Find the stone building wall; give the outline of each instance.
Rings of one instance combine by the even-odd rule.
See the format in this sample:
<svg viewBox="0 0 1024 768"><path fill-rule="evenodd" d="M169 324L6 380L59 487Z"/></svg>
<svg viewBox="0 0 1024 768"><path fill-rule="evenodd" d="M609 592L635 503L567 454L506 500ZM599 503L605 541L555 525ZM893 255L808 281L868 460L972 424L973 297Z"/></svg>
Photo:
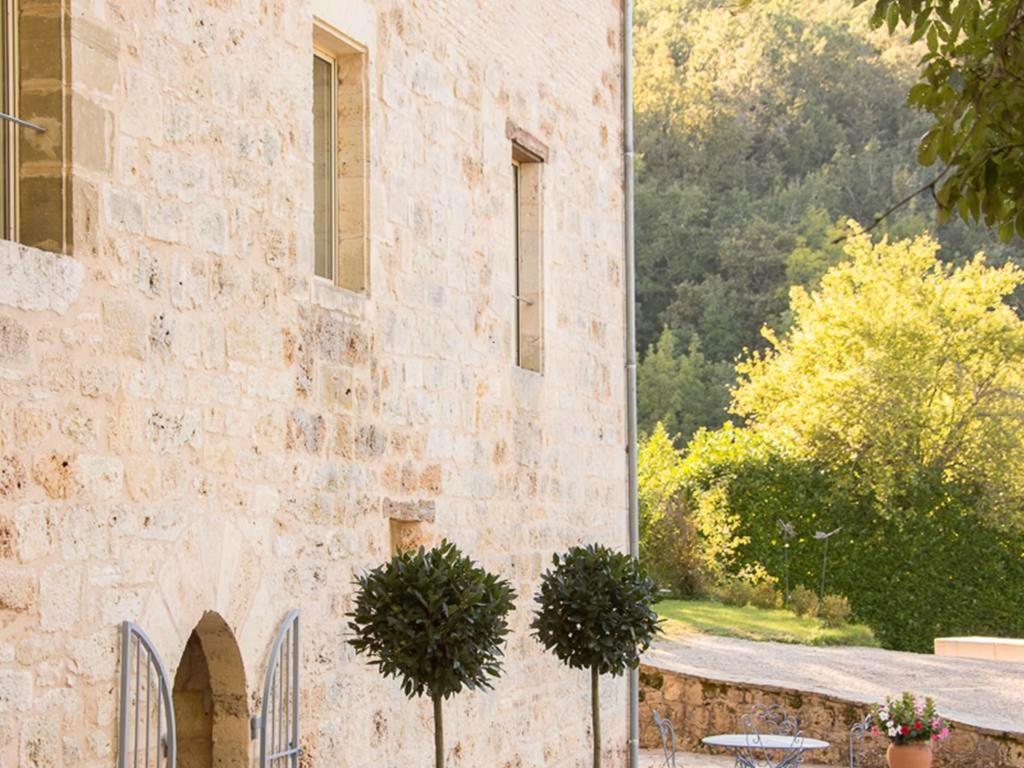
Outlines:
<svg viewBox="0 0 1024 768"><path fill-rule="evenodd" d="M660 735L653 721L653 709L673 722L680 751L708 751L699 741L707 735L739 732L741 719L755 705L779 704L797 720L805 736L830 741L832 748L811 754L807 758L824 765L849 766L849 735L852 725L866 718L870 705L810 691L799 691L771 686L720 681L644 665L641 669L641 744L650 749L661 748ZM934 750L934 768L1024 768L1024 733L1008 733L955 722L951 735ZM887 743L884 739L868 737L864 740L860 766L864 768L884 768Z"/></svg>
<svg viewBox="0 0 1024 768"><path fill-rule="evenodd" d="M301 610L303 766L427 766L432 736L429 705L405 700L394 682L381 680L345 644L352 574L389 556L393 533L423 541L449 536L483 564L511 578L520 594L504 676L493 693L468 694L446 704L451 767L582 767L588 754L587 676L564 670L529 637L529 601L552 552L585 540L625 543L621 98L621 7L611 0L427 1L191 0L64 0L69 44L71 245L66 256L0 241L0 767L115 765L119 622L130 618L145 629L174 677L191 632L210 610L221 616L238 642L250 715L257 713L270 643L289 608ZM314 12L367 50L369 164L369 290L361 295L313 281L311 61ZM547 145L544 173L544 374L519 370L514 362L514 272L509 123ZM609 765L620 766L626 731L624 684L609 681L603 694Z"/></svg>

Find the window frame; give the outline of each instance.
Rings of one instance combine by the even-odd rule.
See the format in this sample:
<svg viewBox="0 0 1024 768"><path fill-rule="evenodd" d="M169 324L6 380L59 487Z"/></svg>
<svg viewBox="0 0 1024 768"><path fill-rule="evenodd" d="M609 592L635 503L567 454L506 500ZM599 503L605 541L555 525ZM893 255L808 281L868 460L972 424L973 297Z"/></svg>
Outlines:
<svg viewBox="0 0 1024 768"><path fill-rule="evenodd" d="M331 95L333 107L332 202L332 278L316 276L314 263L314 290L330 288L368 299L371 292L371 197L369 48L319 17L313 17L312 45L315 54L334 63L334 87Z"/></svg>
<svg viewBox="0 0 1024 768"><path fill-rule="evenodd" d="M338 64L336 55L319 45L313 45L313 60L319 59L329 64L331 75L330 99L328 121L329 131L328 176L330 180L330 199L328 203L329 218L327 238L329 251L327 261L330 267L330 275L317 274L316 243L317 236L315 219L316 213L314 205L314 255L313 278L336 286L338 271L338 242L339 238L338 215L337 174L338 134L337 93L337 74ZM314 141L314 154L316 149Z"/></svg>
<svg viewBox="0 0 1024 768"><path fill-rule="evenodd" d="M543 220L543 171L546 158L513 138L512 145L511 162L514 188L513 195L514 252L515 266L513 299L515 306L514 328L515 342L515 363L519 369L543 376L545 367L544 318L543 241L544 237ZM530 218L534 219L537 227L530 232L534 242L530 246L524 237L523 195L524 172L530 176L529 182L537 187L534 192L537 209ZM524 332L524 306L534 308L534 321L536 325L536 361L531 361L525 358L524 340L529 335ZM525 261L527 247L531 247L534 252L529 256L536 261L532 266L535 271L534 278L536 285L533 298L523 293L524 276L528 266Z"/></svg>
<svg viewBox="0 0 1024 768"><path fill-rule="evenodd" d="M15 132L19 125L11 119L1 119L3 163L0 196L0 234L4 239L18 241L19 229L18 138ZM0 14L0 76L0 111L12 117L17 115L18 71L18 51L19 45L16 0L0 0L2 7Z"/></svg>
<svg viewBox="0 0 1024 768"><path fill-rule="evenodd" d="M73 245L71 208L72 164L70 126L70 37L68 31L70 16L65 3L60 4L57 15L46 14L45 34L40 34L38 8L21 0L0 0L0 179L0 238L52 252L70 254ZM27 40L22 33L23 18L34 18L31 30L26 24ZM32 46L32 56L22 59L24 46ZM41 79L37 68L47 71Z"/></svg>
<svg viewBox="0 0 1024 768"><path fill-rule="evenodd" d="M522 368L522 308L523 304L529 302L521 294L522 272L521 199L521 177L522 171L521 162L514 154L511 163L513 178L513 223L515 266L514 287L513 295L515 306L515 353L516 365Z"/></svg>

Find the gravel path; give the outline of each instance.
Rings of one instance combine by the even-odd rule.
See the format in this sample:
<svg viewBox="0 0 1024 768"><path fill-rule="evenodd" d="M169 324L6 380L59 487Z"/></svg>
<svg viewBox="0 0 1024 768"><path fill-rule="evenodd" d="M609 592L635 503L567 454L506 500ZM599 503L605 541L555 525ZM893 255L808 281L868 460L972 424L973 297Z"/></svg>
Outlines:
<svg viewBox="0 0 1024 768"><path fill-rule="evenodd" d="M1024 732L1024 663L982 661L854 647L826 648L753 641L694 634L676 636L658 642L645 657L645 663L712 679L745 683L758 683L821 693L851 700L872 703L904 690L934 697L941 713L953 720L989 729Z"/></svg>

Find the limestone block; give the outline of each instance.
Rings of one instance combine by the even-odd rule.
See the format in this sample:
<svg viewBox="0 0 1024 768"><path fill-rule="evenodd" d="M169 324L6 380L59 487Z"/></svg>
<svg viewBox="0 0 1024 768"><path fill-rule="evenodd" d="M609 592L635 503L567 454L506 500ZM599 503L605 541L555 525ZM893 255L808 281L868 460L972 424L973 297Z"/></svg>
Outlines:
<svg viewBox="0 0 1024 768"><path fill-rule="evenodd" d="M314 454L319 453L323 445L326 431L325 421L322 415L316 414L311 414L301 408L295 408L289 414L286 438L286 447L291 450L299 448Z"/></svg>
<svg viewBox="0 0 1024 768"><path fill-rule="evenodd" d="M163 117L164 139L170 143L181 143L190 141L194 138L196 129L196 119L195 110L186 104L179 101L169 101L165 102Z"/></svg>
<svg viewBox="0 0 1024 768"><path fill-rule="evenodd" d="M20 498L23 494L27 479L26 472L19 458L14 455L0 456L0 498L12 500Z"/></svg>
<svg viewBox="0 0 1024 768"><path fill-rule="evenodd" d="M200 417L198 409L163 408L151 408L146 416L145 434L152 448L159 453L167 453L198 444Z"/></svg>
<svg viewBox="0 0 1024 768"><path fill-rule="evenodd" d="M154 239L174 243L183 244L187 242L190 223L190 216L188 208L180 202L169 200L156 200L148 203L146 208L145 227L146 235Z"/></svg>
<svg viewBox="0 0 1024 768"><path fill-rule="evenodd" d="M51 565L44 570L40 579L39 597L40 625L45 631L62 631L71 630L78 620L81 607L81 574L77 566L59 565Z"/></svg>
<svg viewBox="0 0 1024 768"><path fill-rule="evenodd" d="M174 306L179 309L187 309L202 306L209 296L209 273L207 263L203 257L189 259L181 258L175 259L172 269L171 284L171 299Z"/></svg>
<svg viewBox="0 0 1024 768"><path fill-rule="evenodd" d="M118 38L112 31L76 15L71 25L71 56L74 63L73 73L76 85L87 89L107 97L113 96L114 88L119 79L117 66Z"/></svg>
<svg viewBox="0 0 1024 768"><path fill-rule="evenodd" d="M78 481L85 493L97 499L110 499L115 497L123 490L124 468L122 460L116 457L82 454L77 457L77 467Z"/></svg>
<svg viewBox="0 0 1024 768"><path fill-rule="evenodd" d="M141 235L143 231L143 209L141 197L136 194L112 187L108 187L104 190L103 201L104 214L107 226L117 230L121 230L130 234Z"/></svg>
<svg viewBox="0 0 1024 768"><path fill-rule="evenodd" d="M61 557L68 562L83 560L105 560L109 555L109 546L110 534L107 520L108 510L104 507L74 505L62 509L59 515L56 530L56 535L59 542Z"/></svg>
<svg viewBox="0 0 1024 768"><path fill-rule="evenodd" d="M34 768L60 768L62 764L63 747L59 729L53 727L52 715L42 715L37 717L24 718L20 723L19 758L19 765L30 766Z"/></svg>
<svg viewBox="0 0 1024 768"><path fill-rule="evenodd" d="M206 168L203 164L182 158L178 153L167 151L155 151L149 154L150 168L149 173L153 187L164 197L175 197L186 202L195 202L208 191L208 176Z"/></svg>
<svg viewBox="0 0 1024 768"><path fill-rule="evenodd" d="M318 367L317 374L319 381L319 394L321 403L329 410L350 410L353 405L353 393L352 372L349 367L329 364L324 364Z"/></svg>
<svg viewBox="0 0 1024 768"><path fill-rule="evenodd" d="M79 375L79 389L82 395L91 398L101 398L112 399L119 387L119 378L116 369L107 365L91 365L83 368Z"/></svg>
<svg viewBox="0 0 1024 768"><path fill-rule="evenodd" d="M22 505L15 511L14 526L16 543L15 548L20 562L28 562L48 556L53 551L55 524L58 514L52 505L44 503Z"/></svg>
<svg viewBox="0 0 1024 768"><path fill-rule="evenodd" d="M80 482L77 476L75 457L69 454L53 452L37 461L33 468L33 478L46 492L49 497L56 499L66 499L75 495L81 488Z"/></svg>
<svg viewBox="0 0 1024 768"><path fill-rule="evenodd" d="M91 447L95 444L97 431L95 419L79 407L71 407L60 421L60 432L83 447Z"/></svg>
<svg viewBox="0 0 1024 768"><path fill-rule="evenodd" d="M15 547L16 529L14 520L10 517L4 515L0 515L0 559L8 560L15 558Z"/></svg>
<svg viewBox="0 0 1024 768"><path fill-rule="evenodd" d="M130 136L148 139L155 144L160 145L163 135L162 117L163 113L162 87L160 81L151 75L135 68L128 72L124 83L126 99L118 114L121 130Z"/></svg>
<svg viewBox="0 0 1024 768"><path fill-rule="evenodd" d="M201 250L223 255L228 252L228 239L227 218L223 209L209 204L206 204L197 210L194 218L193 231L194 241L197 247Z"/></svg>
<svg viewBox="0 0 1024 768"><path fill-rule="evenodd" d="M12 318L6 317L0 317L0 364L24 362L28 357L28 331L23 325Z"/></svg>
<svg viewBox="0 0 1024 768"><path fill-rule="evenodd" d="M169 360L173 354L174 336L174 317L165 311L161 311L153 315L150 320L148 337L150 349L158 356L164 360Z"/></svg>
<svg viewBox="0 0 1024 768"><path fill-rule="evenodd" d="M76 167L98 172L109 172L112 166L110 134L113 118L110 112L89 99L77 95L72 98L72 111L75 117L71 123L72 133L71 139L74 150L74 162Z"/></svg>
<svg viewBox="0 0 1024 768"><path fill-rule="evenodd" d="M0 304L27 310L49 310L63 315L77 299L84 274L84 267L73 258L36 249L6 241L0 241Z"/></svg>
<svg viewBox="0 0 1024 768"><path fill-rule="evenodd" d="M147 320L142 307L124 299L107 298L102 303L105 347L110 354L130 356L139 359L145 358L147 346Z"/></svg>
<svg viewBox="0 0 1024 768"><path fill-rule="evenodd" d="M0 670L0 713L9 712L21 712L29 710L32 704L33 680L30 672L14 670Z"/></svg>
<svg viewBox="0 0 1024 768"><path fill-rule="evenodd" d="M26 612L30 610L35 602L37 591L35 576L33 572L14 566L5 565L0 567L0 611Z"/></svg>
<svg viewBox="0 0 1024 768"><path fill-rule="evenodd" d="M225 330L225 339L227 355L229 359L241 362L252 363L258 362L260 358L261 338L261 329L258 324L253 322L251 318L239 318L229 323Z"/></svg>
<svg viewBox="0 0 1024 768"><path fill-rule="evenodd" d="M136 501L142 501L155 499L161 486L159 466L157 462L146 460L136 460L128 464L126 468L126 485L131 498Z"/></svg>

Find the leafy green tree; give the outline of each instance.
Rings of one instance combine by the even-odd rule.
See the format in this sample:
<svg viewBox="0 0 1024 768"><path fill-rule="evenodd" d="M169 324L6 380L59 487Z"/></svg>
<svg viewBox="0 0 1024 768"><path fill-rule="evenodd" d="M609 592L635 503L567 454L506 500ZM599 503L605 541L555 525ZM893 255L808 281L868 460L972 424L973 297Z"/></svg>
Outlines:
<svg viewBox="0 0 1024 768"><path fill-rule="evenodd" d="M1001 239L1009 241L1016 233L1024 237L1024 128L1019 117L1024 106L1024 6L1017 0L874 0L872 25L886 27L891 34L901 27L910 31L910 42L923 41L927 50L921 60L920 80L909 90L908 103L930 115L932 124L919 143L917 157L924 166L939 166L939 170L919 190L932 193L945 220L955 211L965 220L982 221L997 228ZM869 0L855 0L857 6Z"/></svg>
<svg viewBox="0 0 1024 768"><path fill-rule="evenodd" d="M684 442L699 428L717 426L725 419L729 394L723 385L733 379L733 366L726 363L714 363L707 360L701 350L697 338L692 339L687 351L678 353L675 335L666 327L655 346L649 349L638 367L639 426L642 432L649 433L659 421L665 425L666 430Z"/></svg>
<svg viewBox="0 0 1024 768"><path fill-rule="evenodd" d="M977 513L977 500L971 490L952 483L904 485L900 496L883 502L866 483L851 484L847 473L752 430L729 428L699 434L690 446L684 464L684 495L708 555L719 565L722 579L761 569L780 580L785 572L787 557L779 520L791 523L796 534L789 542L788 564L792 583L816 587L820 578L822 547L814 537L815 531L844 528L831 542L829 553L829 589L848 597L856 620L869 624L886 648L930 653L934 637L976 634L1019 636L1024 630L1024 592L1006 587L1024 582L1024 535L996 524Z"/></svg>
<svg viewBox="0 0 1024 768"><path fill-rule="evenodd" d="M670 590L677 596L695 596L701 594L705 586L705 570L695 526L691 516L687 514L682 457L662 423L658 422L648 437L641 440L638 450L638 493L639 499L640 561L658 584Z"/></svg>
<svg viewBox="0 0 1024 768"><path fill-rule="evenodd" d="M754 430L793 444L802 454L847 470L885 499L922 483L953 481L979 490L990 512L1024 522L1024 322L1006 301L1024 280L1024 272L1014 266L990 267L982 255L955 269L937 258L937 244L929 238L874 245L864 233L853 236L845 247L849 260L829 270L814 293L795 287L791 295L792 328L781 335L766 329L767 351L753 353L737 367L741 378L733 394L733 408Z"/></svg>
<svg viewBox="0 0 1024 768"><path fill-rule="evenodd" d="M658 630L659 620L652 607L657 598L656 587L636 558L598 544L572 547L566 554L554 556L551 568L542 575L540 589L536 597L537 609L531 626L538 641L572 669L589 669L591 676L591 689L594 768L601 767L601 744L599 678L603 673L617 676L639 665L641 655L649 646Z"/></svg>
<svg viewBox="0 0 1024 768"><path fill-rule="evenodd" d="M358 653L367 655L383 676L399 678L404 693L410 698L428 695L433 703L435 730L435 768L444 768L442 701L465 689L490 689L492 680L501 674L502 649L509 631L507 618L517 594L507 581L479 567L446 540L433 549L399 552L388 562L356 578L357 591L349 625L355 636L349 642Z"/></svg>
<svg viewBox="0 0 1024 768"><path fill-rule="evenodd" d="M675 336L675 356L682 358L695 338L706 366L729 366L747 349L763 349L762 324L784 330L788 321L788 289L793 284L811 288L843 255L834 242L850 217L868 224L911 191L924 187L937 173L917 163L916 148L934 122L906 99L922 72L919 61L928 44L871 27L869 9L854 7L854 0L755 0L745 12L737 13L735 0L639 0L636 15L637 246L638 345L641 352L657 346L666 325ZM640 406L646 430L660 419L685 440L700 426L718 427L732 376L725 373L708 377L714 396L679 398L670 418L661 401L648 410L641 392ZM983 249L995 265L1019 257L1012 248L998 244L993 230L955 218L935 231L944 261L960 265ZM901 238L917 235L936 224L936 202L926 193L913 198L878 224L875 234ZM1024 291L1018 291L1014 304L1021 307Z"/></svg>

